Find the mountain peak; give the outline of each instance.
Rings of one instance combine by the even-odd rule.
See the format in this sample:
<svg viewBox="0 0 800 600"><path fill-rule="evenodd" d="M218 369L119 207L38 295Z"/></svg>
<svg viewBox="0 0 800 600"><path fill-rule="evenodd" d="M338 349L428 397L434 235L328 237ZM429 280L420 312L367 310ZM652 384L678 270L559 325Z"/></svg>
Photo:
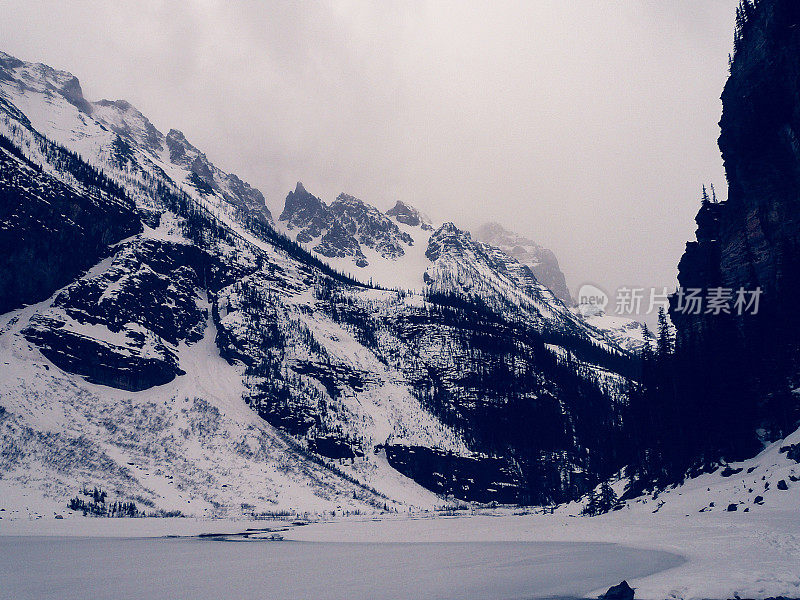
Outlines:
<svg viewBox="0 0 800 600"><path fill-rule="evenodd" d="M460 230L453 222L446 222L439 227L431 236L429 240L425 255L431 262L437 261L443 253L449 250L452 251L461 252L466 247L472 244L471 236L469 232Z"/></svg>
<svg viewBox="0 0 800 600"><path fill-rule="evenodd" d="M297 228L302 230L297 237L297 241L301 243L309 243L313 238L321 236L327 224L327 208L321 199L308 192L301 182L297 182L296 189L286 196L284 209L278 219L287 222L287 226L290 230Z"/></svg>
<svg viewBox="0 0 800 600"><path fill-rule="evenodd" d="M343 192L336 197L336 202L358 206L367 206L362 200L351 195Z"/></svg>
<svg viewBox="0 0 800 600"><path fill-rule="evenodd" d="M468 232L460 230L453 222L444 222L435 235L441 236L446 235L464 235L467 239L471 239L471 234Z"/></svg>
<svg viewBox="0 0 800 600"><path fill-rule="evenodd" d="M166 137L171 140L182 143L186 145L190 145L189 144L183 132L179 130L173 128L169 130L169 131Z"/></svg>
<svg viewBox="0 0 800 600"><path fill-rule="evenodd" d="M78 78L71 73L55 69L42 63L31 63L23 61L5 53L0 53L0 80L6 80L15 81L21 90L50 93L54 92L60 95L68 102L84 113L91 115L92 111L91 104L84 98L82 89Z"/></svg>
<svg viewBox="0 0 800 600"><path fill-rule="evenodd" d="M399 200L397 200L394 207L385 213L390 215L401 214L405 214L413 212L416 212L416 209L405 203Z"/></svg>
<svg viewBox="0 0 800 600"><path fill-rule="evenodd" d="M390 209L385 213L400 223L415 227L419 226L427 230L432 230L430 219L414 207L398 200L393 208Z"/></svg>
<svg viewBox="0 0 800 600"><path fill-rule="evenodd" d="M572 299L563 273L560 268L557 258L553 252L530 239L509 230L496 222L488 222L475 230L475 239L499 248L523 264L529 267L539 282L546 286L557 297L568 306L572 304Z"/></svg>

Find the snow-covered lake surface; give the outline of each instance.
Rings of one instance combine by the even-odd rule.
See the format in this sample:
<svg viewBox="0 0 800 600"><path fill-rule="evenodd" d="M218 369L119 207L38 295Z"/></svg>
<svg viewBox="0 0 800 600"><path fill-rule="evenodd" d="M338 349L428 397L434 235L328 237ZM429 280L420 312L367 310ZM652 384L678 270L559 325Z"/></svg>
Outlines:
<svg viewBox="0 0 800 600"><path fill-rule="evenodd" d="M582 597L592 590L679 566L684 559L668 552L637 550L613 544L546 542L463 542L403 543L222 541L198 538L144 538L0 536L0 597L18 600L109 598L119 599L235 599L268 598L272 600L305 598L310 599L495 599L564 597Z"/></svg>

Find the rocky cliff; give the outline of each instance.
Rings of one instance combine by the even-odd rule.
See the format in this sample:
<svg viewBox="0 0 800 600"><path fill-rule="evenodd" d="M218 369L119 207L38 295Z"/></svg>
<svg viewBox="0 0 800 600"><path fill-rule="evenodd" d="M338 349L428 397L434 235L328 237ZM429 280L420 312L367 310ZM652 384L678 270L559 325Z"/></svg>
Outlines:
<svg viewBox="0 0 800 600"><path fill-rule="evenodd" d="M573 302L564 275L559 266L558 260L552 251L527 238L509 231L496 223L487 223L477 229L474 233L477 240L497 247L531 269L538 280L547 287L567 306L571 306Z"/></svg>
<svg viewBox="0 0 800 600"><path fill-rule="evenodd" d="M705 391L709 404L723 415L733 413L727 437L751 440L759 427L769 438L790 432L800 418L798 398L790 391L798 387L800 314L796 307L800 290L800 59L800 4L791 0L744 1L739 8L730 76L722 95L723 108L719 141L729 186L728 201L719 204L704 202L697 216L697 241L688 243L679 267L679 282L683 288L730 288L735 296L738 289L763 291L757 316L750 309L740 316L732 304L731 314L714 315L704 306L701 314L685 314L677 297L672 298L671 316L677 328L679 350L699 389Z"/></svg>
<svg viewBox="0 0 800 600"><path fill-rule="evenodd" d="M107 254L110 245L142 230L133 202L118 186L114 185L98 172L81 163L76 156L42 139L34 138L42 151L64 166L64 177L75 181L82 191L77 191L24 157L8 138L0 135L0 248L0 314L22 304L41 301Z"/></svg>
<svg viewBox="0 0 800 600"><path fill-rule="evenodd" d="M64 237L73 248L98 247L75 268L57 268L60 278L49 282L40 303L0 315L1 446L27 449L1 458L1 474L13 471L14 486L63 496L76 481L91 481L163 507L202 505L212 512L298 507L431 506L439 494L483 501L550 503L579 496L594 478L616 472L625 460L619 389L632 361L614 342L576 317L519 261L448 223L434 231L419 212L404 204L386 213L344 193L328 206L299 186L289 195L281 221L317 252L315 256L274 229L258 194L215 167L175 129L163 137L138 110L124 102L80 102L79 86L70 74L5 58L0 84L0 131L8 140L0 175L10 193L0 196L0 214L11 250L31 253L42 240ZM382 263L397 272L413 258L418 286L387 290L337 272L320 258L353 262L360 252L372 266ZM11 265L19 273L36 270L49 257L37 256ZM30 218L15 218L20 209L36 209ZM48 137L70 147L71 160ZM40 198L29 190L58 188ZM78 447L86 460L68 459ZM71 251L59 241L59 257Z"/></svg>

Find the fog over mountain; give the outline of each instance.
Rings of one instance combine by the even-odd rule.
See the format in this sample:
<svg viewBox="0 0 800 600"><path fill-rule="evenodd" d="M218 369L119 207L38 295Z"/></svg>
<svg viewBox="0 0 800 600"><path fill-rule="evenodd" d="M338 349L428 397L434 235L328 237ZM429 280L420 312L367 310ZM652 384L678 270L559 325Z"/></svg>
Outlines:
<svg viewBox="0 0 800 600"><path fill-rule="evenodd" d="M345 191L387 210L399 199L419 207L437 221L453 220L466 229L494 220L555 251L572 291L586 280L612 290L621 285L675 285L676 263L691 233L701 184L713 181L723 191L724 176L716 142L720 112L719 94L727 73L735 0L681 1L472 3L420 2L388 3L318 2L288 7L257 2L133 3L73 3L4 1L0 29L4 50L27 61L40 61L78 74L88 100L125 98L149 116L160 130L179 129L222 168L236 172L263 192L273 213L280 214L285 196L299 179L328 203Z"/></svg>

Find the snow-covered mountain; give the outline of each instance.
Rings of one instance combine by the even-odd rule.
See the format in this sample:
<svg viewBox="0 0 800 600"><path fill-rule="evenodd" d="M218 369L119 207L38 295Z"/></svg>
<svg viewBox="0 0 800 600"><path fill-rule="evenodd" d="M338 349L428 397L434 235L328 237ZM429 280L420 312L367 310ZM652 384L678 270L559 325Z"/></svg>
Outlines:
<svg viewBox="0 0 800 600"><path fill-rule="evenodd" d="M523 320L541 331L569 332L612 350L628 347L628 338L615 330L607 337L604 327L586 327L583 315L570 310L550 288L541 282L531 266L519 260L497 245L478 240L449 222L435 227L429 218L415 208L398 201L395 206L384 214L372 205L343 193L329 205L306 190L299 182L296 189L287 195L284 210L279 219L286 233L343 272L354 272L354 276L386 287L438 294L457 294L479 298L509 319ZM541 258L535 265L546 270L552 267L563 278L553 253L526 240L529 248L536 248ZM512 235L495 224L480 229L485 236L502 241Z"/></svg>
<svg viewBox="0 0 800 600"><path fill-rule="evenodd" d="M311 252L275 230L260 193L233 175L223 173L174 129L165 136L126 101L87 102L74 76L3 55L0 64L0 180L11 191L3 197L0 245L18 252L0 265L3 280L31 280L7 298L0 326L2 434L4 446L36 450L3 454L2 487L12 497L37 493L59 503L83 485L97 485L156 510L220 513L269 511L278 508L403 508L434 505L446 496L482 501L543 502L580 495L590 479L619 469L621 377L632 368L630 359L614 342L576 317L520 262L447 223L436 229L415 209L399 204L388 215L346 194L327 206L297 185L280 220ZM395 282L375 276L374 280L395 292L344 276L361 260L399 275ZM43 261L48 249L58 257L74 249L71 260Z"/></svg>
<svg viewBox="0 0 800 600"><path fill-rule="evenodd" d="M393 260L405 255L405 248L414 245L414 239L398 227L391 219L372 206L352 196L343 193L329 206L305 190L302 184L298 182L296 189L287 196L284 210L279 221L285 221L288 231L298 229L295 238L299 243L312 245L315 252L329 259L344 258L352 260L357 267L367 267L370 263L363 251L367 249L377 253L381 258Z"/></svg>
<svg viewBox="0 0 800 600"><path fill-rule="evenodd" d="M91 102L85 99L78 79L72 74L38 63L26 63L0 51L0 100L8 112L18 111L36 132L76 153L88 163L101 168L123 182L128 192L135 195L138 188L145 188L160 178L191 190L194 196L201 196L204 204L229 213L245 209L251 218L270 221L271 217L261 193L232 174L225 173L210 162L204 154L188 143L180 131L172 130L166 135L157 130L141 112L124 100ZM5 127L10 127L10 121L5 118Z"/></svg>
<svg viewBox="0 0 800 600"><path fill-rule="evenodd" d="M477 240L497 247L531 269L538 280L547 287L566 305L570 306L573 302L564 275L559 266L558 260L552 251L527 238L507 230L497 223L491 222L483 225L474 232L474 236Z"/></svg>
<svg viewBox="0 0 800 600"><path fill-rule="evenodd" d="M610 315L597 305L589 304L579 304L573 308L573 312L583 319L587 324L600 331L613 340L620 346L631 352L638 353L644 346L646 341L652 345L655 341L652 333L648 332L642 322L630 318L617 315Z"/></svg>
<svg viewBox="0 0 800 600"><path fill-rule="evenodd" d="M429 219L416 209L400 202L384 214L372 205L345 193L340 194L335 201L329 204L310 193L298 182L296 189L287 195L284 208L276 225L288 236L318 255L341 272L349 273L361 281L370 281L388 288L421 291L424 285L423 274L430 262L425 255L428 240L433 228Z"/></svg>
<svg viewBox="0 0 800 600"><path fill-rule="evenodd" d="M288 194L278 225L289 237L304 245L343 272L351 273L361 281L370 281L386 287L410 290L422 290L428 281L424 273L429 269L437 270L431 258L429 245L432 235L447 235L455 226L451 223L436 225L423 213L414 207L399 201L384 214L375 207L343 192L329 205L306 190L300 182L296 189ZM488 251L495 253L497 249L530 269L535 278L565 305L571 306L572 302L563 273L553 252L527 239L506 230L496 223L488 223L477 230L470 244L484 243Z"/></svg>

